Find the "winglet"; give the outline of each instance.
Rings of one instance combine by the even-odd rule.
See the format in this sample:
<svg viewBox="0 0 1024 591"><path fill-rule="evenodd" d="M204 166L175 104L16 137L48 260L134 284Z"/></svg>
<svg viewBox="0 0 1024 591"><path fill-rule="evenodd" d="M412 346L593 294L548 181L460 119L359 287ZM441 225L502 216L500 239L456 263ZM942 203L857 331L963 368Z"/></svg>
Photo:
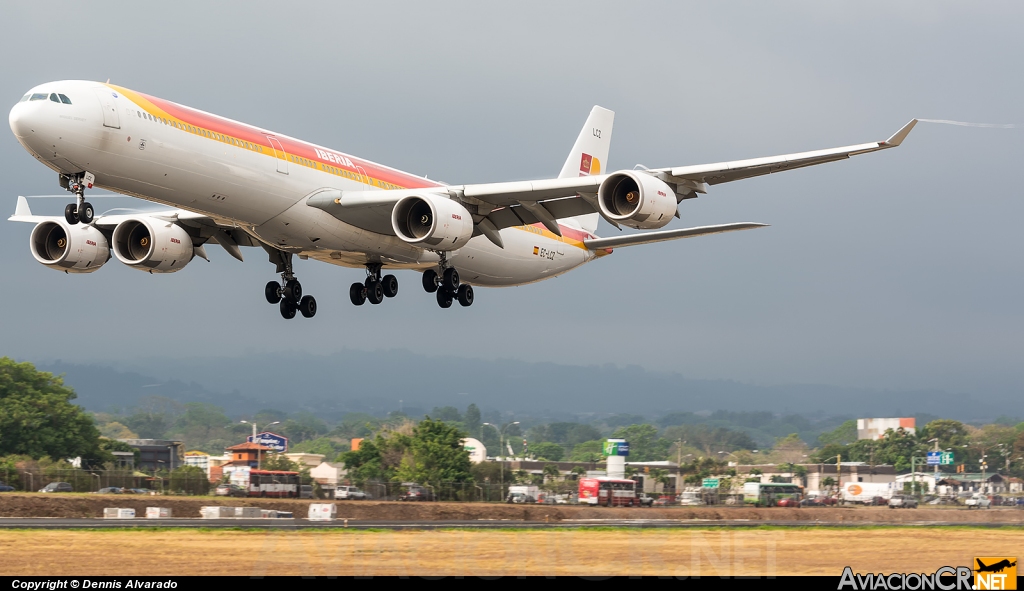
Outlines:
<svg viewBox="0 0 1024 591"><path fill-rule="evenodd" d="M18 196L16 208L14 216L30 216L32 215L27 199L23 196Z"/></svg>
<svg viewBox="0 0 1024 591"><path fill-rule="evenodd" d="M888 147L898 147L906 137L907 137L918 121L917 119L912 119L911 121L885 141L881 143Z"/></svg>

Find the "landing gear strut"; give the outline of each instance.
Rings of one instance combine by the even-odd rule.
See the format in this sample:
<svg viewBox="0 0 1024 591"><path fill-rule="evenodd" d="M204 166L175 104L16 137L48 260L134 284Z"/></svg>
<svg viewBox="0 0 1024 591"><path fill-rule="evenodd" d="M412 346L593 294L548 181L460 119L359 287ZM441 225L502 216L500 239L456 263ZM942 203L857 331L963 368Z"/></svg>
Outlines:
<svg viewBox="0 0 1024 591"><path fill-rule="evenodd" d="M379 304L386 298L394 298L398 292L398 279L392 274L381 276L382 263L368 263L366 267L367 277L363 283L353 283L350 287L350 299L354 305L360 306L367 301L375 305Z"/></svg>
<svg viewBox="0 0 1024 591"><path fill-rule="evenodd" d="M76 196L76 203L67 205L65 209L65 219L70 225L74 225L80 222L87 224L93 223L94 215L94 209L92 205L84 200L84 192L86 185L90 186L95 177L90 173L80 173L68 176L62 175L60 178L60 185Z"/></svg>
<svg viewBox="0 0 1024 591"><path fill-rule="evenodd" d="M311 318L316 314L317 306L315 298L310 295L303 295L302 288L293 271L292 260L293 253L267 248L271 262L276 263L284 284L274 281L268 282L265 287L265 296L268 303L273 304L278 304L283 318L288 319L293 319L298 311L304 318Z"/></svg>
<svg viewBox="0 0 1024 591"><path fill-rule="evenodd" d="M463 307L471 306L474 300L473 286L461 284L459 273L448 260L446 252L441 251L437 253L440 258L439 267L440 273L433 269L426 270L423 274L422 280L424 290L428 293L436 293L437 303L442 308L449 308L456 298Z"/></svg>

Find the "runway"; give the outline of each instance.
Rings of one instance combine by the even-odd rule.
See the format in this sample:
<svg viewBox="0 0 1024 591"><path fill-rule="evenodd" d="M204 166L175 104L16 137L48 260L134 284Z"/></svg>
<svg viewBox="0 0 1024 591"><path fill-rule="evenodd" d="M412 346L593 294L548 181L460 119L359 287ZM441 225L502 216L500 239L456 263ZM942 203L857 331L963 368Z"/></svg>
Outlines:
<svg viewBox="0 0 1024 591"><path fill-rule="evenodd" d="M59 518L0 518L0 529L45 529L49 530L151 528L190 529L245 529L290 530L319 529L398 530L478 529L482 530L525 529L535 530L554 529L607 528L664 529L755 528L762 527L801 528L926 527L968 527L987 528L1022 527L1017 523L930 521L914 521L878 524L859 522L812 521L806 520L714 520L692 519L682 520L660 519L592 519L549 521L483 520L398 521L338 519L331 521L312 521L305 519L255 519L235 518L217 519L183 518L147 519Z"/></svg>

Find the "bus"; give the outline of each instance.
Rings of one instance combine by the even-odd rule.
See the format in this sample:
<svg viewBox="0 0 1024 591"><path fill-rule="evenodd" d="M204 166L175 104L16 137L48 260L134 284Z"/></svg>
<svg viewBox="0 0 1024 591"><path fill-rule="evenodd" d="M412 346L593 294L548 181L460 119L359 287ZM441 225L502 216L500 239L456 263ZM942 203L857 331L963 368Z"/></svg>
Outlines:
<svg viewBox="0 0 1024 591"><path fill-rule="evenodd" d="M251 469L249 473L249 479L247 489L249 497L276 497L299 498L300 494L300 477L298 472L290 471L275 471Z"/></svg>
<svg viewBox="0 0 1024 591"><path fill-rule="evenodd" d="M636 482L632 480L618 479L603 477L596 478L582 478L579 482L579 503L586 504L612 506L631 506L638 505L639 501L636 494Z"/></svg>
<svg viewBox="0 0 1024 591"><path fill-rule="evenodd" d="M803 487L792 483L749 483L744 483L744 502L747 504L753 504L757 506L773 506L777 505L779 500L784 499L793 499L798 502L803 498Z"/></svg>

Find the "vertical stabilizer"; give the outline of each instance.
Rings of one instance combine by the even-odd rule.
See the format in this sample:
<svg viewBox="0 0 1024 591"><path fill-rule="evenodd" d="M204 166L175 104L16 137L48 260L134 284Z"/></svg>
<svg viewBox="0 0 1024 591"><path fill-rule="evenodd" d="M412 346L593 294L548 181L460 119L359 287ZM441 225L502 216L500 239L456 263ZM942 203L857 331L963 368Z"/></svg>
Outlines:
<svg viewBox="0 0 1024 591"><path fill-rule="evenodd" d="M602 174L607 166L614 116L614 112L599 106L594 106L559 174L559 179ZM577 227L592 234L596 231L598 223L598 214L594 213L562 220L568 225Z"/></svg>

